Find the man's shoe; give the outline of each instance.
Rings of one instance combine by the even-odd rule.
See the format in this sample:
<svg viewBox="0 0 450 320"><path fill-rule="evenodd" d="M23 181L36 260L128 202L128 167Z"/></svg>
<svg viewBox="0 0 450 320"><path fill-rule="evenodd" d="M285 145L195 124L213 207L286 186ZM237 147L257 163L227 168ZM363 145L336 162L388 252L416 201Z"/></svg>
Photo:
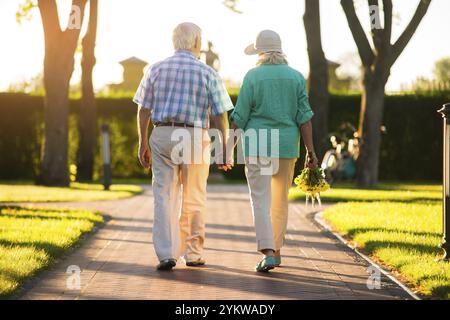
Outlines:
<svg viewBox="0 0 450 320"><path fill-rule="evenodd" d="M176 265L176 260L174 259L167 259L162 261L158 264L157 269L159 271L171 271Z"/></svg>
<svg viewBox="0 0 450 320"><path fill-rule="evenodd" d="M186 261L186 266L192 267L196 267L203 266L206 264L206 261L200 258L198 260L192 261Z"/></svg>

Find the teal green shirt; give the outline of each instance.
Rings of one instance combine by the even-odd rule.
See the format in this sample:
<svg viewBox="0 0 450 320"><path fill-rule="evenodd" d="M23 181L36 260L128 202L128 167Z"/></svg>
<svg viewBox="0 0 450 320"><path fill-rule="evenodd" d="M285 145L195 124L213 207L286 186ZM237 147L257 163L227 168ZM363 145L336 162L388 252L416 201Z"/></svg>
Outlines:
<svg viewBox="0 0 450 320"><path fill-rule="evenodd" d="M281 158L299 158L300 131L299 126L309 121L313 116L306 90L306 82L302 74L285 64L274 65L264 64L249 71L244 78L235 108L230 118L239 128L244 130L245 134L243 138L244 156L255 156ZM278 142L278 150L274 144Z"/></svg>

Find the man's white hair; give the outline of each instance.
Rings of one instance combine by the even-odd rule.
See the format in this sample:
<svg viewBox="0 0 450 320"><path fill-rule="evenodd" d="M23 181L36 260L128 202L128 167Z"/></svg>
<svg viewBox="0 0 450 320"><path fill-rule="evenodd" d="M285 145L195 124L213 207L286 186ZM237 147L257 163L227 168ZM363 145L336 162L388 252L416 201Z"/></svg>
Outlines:
<svg viewBox="0 0 450 320"><path fill-rule="evenodd" d="M201 29L194 23L185 22L180 24L174 29L172 38L175 51L176 50L189 50L193 48L195 44L196 39L201 37Z"/></svg>

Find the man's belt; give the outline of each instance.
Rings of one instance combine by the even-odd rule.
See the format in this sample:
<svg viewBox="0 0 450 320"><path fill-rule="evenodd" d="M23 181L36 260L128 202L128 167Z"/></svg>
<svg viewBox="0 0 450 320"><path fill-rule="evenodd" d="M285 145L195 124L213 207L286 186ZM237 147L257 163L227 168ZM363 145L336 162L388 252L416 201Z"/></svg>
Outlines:
<svg viewBox="0 0 450 320"><path fill-rule="evenodd" d="M157 127L189 127L193 128L194 126L189 124L173 122L158 122L154 124L156 128Z"/></svg>

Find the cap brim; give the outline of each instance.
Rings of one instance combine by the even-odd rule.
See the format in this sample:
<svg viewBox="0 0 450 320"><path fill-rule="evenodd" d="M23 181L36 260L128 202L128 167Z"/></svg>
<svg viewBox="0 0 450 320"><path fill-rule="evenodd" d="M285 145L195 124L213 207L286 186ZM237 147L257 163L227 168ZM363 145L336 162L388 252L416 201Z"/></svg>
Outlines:
<svg viewBox="0 0 450 320"><path fill-rule="evenodd" d="M248 45L244 51L245 54L248 55L254 55L259 53L259 50L256 49L254 45L255 44L250 44L249 47Z"/></svg>

